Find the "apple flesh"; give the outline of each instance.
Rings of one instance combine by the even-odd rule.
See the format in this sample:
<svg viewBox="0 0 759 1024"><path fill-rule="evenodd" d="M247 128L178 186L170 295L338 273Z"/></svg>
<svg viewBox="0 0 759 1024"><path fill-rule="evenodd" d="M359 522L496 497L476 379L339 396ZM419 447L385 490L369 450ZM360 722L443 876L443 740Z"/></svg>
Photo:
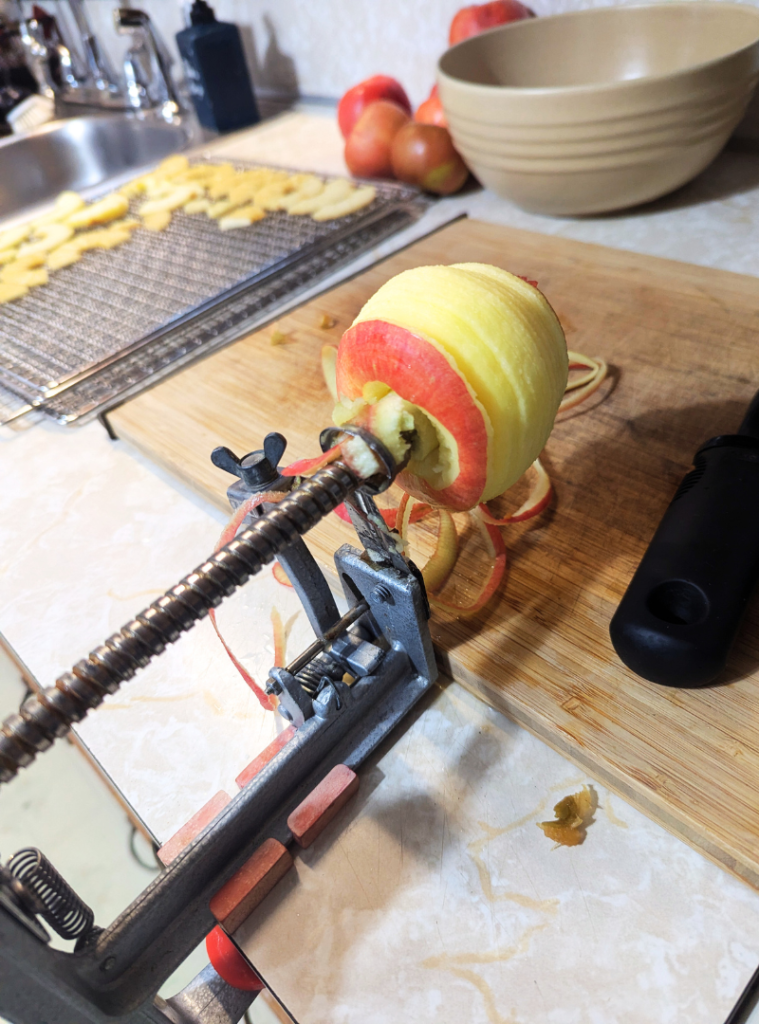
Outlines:
<svg viewBox="0 0 759 1024"><path fill-rule="evenodd" d="M410 114L397 104L386 100L378 100L367 107L357 121L345 145L344 157L351 174L361 177L390 178L393 174L391 152L394 139L399 130L410 121Z"/></svg>
<svg viewBox="0 0 759 1024"><path fill-rule="evenodd" d="M535 12L517 0L493 0L484 4L468 6L459 10L453 18L449 32L449 45L453 45L491 28L526 18L535 17Z"/></svg>
<svg viewBox="0 0 759 1024"><path fill-rule="evenodd" d="M568 366L566 343L560 324L546 299L535 287L501 269L481 264L461 264L452 266L422 267L406 271L387 282L365 305L339 344L336 372L339 401L334 414L338 426L348 422L364 425L385 443L399 463L409 460L399 480L407 492L425 501L454 510L467 510L506 491L536 459L547 440L567 382Z"/></svg>
<svg viewBox="0 0 759 1024"><path fill-rule="evenodd" d="M403 87L396 79L385 75L375 75L350 88L340 100L337 113L339 127L343 136L347 140L360 116L369 105L379 100L386 100L396 103L410 116L412 112L411 104Z"/></svg>

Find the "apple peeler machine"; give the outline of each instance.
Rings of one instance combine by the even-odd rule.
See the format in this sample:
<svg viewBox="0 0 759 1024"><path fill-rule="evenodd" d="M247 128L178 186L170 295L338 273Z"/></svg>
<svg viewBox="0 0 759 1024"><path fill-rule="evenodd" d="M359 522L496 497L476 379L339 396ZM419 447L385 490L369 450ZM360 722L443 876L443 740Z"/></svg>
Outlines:
<svg viewBox="0 0 759 1024"><path fill-rule="evenodd" d="M290 492L277 504L261 503L246 519L238 535L46 689L29 698L0 728L0 782L6 782L152 659L274 558L281 562L301 600L318 639L285 668L272 668L266 686L289 726L288 737L247 784L110 926L97 927L92 912L37 849L19 850L0 870L0 1016L19 1024L237 1024L263 984L235 950L237 969L218 957L179 994L166 1001L155 995L163 983L209 933L229 949L228 937L292 862L290 848L307 844L341 804L324 792L352 793L358 783L355 771L433 684L437 671L428 625L429 607L420 571L400 553L372 498L391 485L399 468L382 443L362 429L329 428L319 438L325 452L350 435L362 439L374 458L376 473L362 480L341 456L304 480L282 475L278 467L287 443L281 434L268 434L262 449L239 459L227 448L216 448L213 463L236 476L227 493L234 509L253 494L274 490ZM344 501L362 547L343 545L335 554L335 567L349 608L342 618L325 578L301 537ZM51 948L48 928L76 943L71 953ZM242 885L254 865L262 866L256 887Z"/></svg>

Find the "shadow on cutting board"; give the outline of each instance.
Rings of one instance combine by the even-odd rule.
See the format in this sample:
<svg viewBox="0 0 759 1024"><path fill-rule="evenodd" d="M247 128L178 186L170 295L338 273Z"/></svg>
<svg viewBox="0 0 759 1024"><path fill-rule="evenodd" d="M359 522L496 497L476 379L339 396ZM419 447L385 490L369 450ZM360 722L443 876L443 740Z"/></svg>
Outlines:
<svg viewBox="0 0 759 1024"><path fill-rule="evenodd" d="M709 437L738 430L746 404L728 399L680 408L663 408L629 419L617 418L611 431L612 410L602 402L557 424L543 460L556 488L552 510L527 524L503 529L510 569L501 593L474 619L446 617L444 630L432 626L436 643L444 643L442 665L445 672L461 679L456 663L456 649L467 643L482 655L468 658L467 669L508 689L510 679L529 678L540 656L555 660L564 648L568 650L567 672L574 671L571 648L578 645L594 654L600 671L606 663L621 667L608 637L608 624L695 452ZM749 677L759 666L759 596L754 596L725 671L716 686ZM491 646L479 644L477 639L494 631L504 637L493 660ZM600 441L590 436L591 422L598 417L604 418L604 435ZM577 434L587 434L578 447Z"/></svg>

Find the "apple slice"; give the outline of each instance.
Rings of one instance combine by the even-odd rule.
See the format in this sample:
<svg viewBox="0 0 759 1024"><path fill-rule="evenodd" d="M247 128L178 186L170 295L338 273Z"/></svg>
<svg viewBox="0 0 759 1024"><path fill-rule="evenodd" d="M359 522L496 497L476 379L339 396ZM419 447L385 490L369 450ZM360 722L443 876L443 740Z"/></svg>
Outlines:
<svg viewBox="0 0 759 1024"><path fill-rule="evenodd" d="M451 510L468 510L506 491L536 459L549 435L567 383L568 359L563 331L549 303L535 286L501 269L480 263L414 268L391 279L367 302L341 341L336 364L336 383L340 399L334 414L336 424L361 423L383 441L400 464L409 459L398 483L410 494Z"/></svg>

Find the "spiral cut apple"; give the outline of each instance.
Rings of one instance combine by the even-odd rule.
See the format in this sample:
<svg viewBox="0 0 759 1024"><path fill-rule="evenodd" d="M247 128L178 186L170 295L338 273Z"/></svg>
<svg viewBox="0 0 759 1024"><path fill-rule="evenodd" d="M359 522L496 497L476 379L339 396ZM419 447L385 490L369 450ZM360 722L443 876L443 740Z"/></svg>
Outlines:
<svg viewBox="0 0 759 1024"><path fill-rule="evenodd" d="M325 381L336 402L335 423L364 425L385 443L404 470L397 480L405 492L398 508L381 510L385 524L407 543L410 526L436 514L438 518L436 547L422 570L430 601L436 607L465 617L477 613L494 596L505 576L508 554L499 528L528 521L545 509L552 497L551 481L538 458L559 411L570 410L596 392L608 373L605 360L567 351L563 331L551 307L534 283L481 263L416 268L391 279L369 300L337 348L326 344L320 353ZM478 594L462 605L440 596L454 569L458 555L458 533L451 511L467 511L482 538L491 565ZM283 470L287 476L308 476L340 456L360 475L370 475L373 466L361 466L368 453L358 438L347 439L319 457L299 460ZM496 519L485 504L508 489L528 471L533 479L528 497L515 512ZM255 495L238 508L218 541L219 548L235 535L245 516L262 501L278 502L283 493ZM264 708L274 708L274 701L256 683L221 636L213 610L209 616L226 652ZM284 658L284 630L278 613L272 615L277 664ZM290 585L280 566L275 566L275 578L284 585ZM336 514L350 523L346 507L338 506Z"/></svg>
<svg viewBox="0 0 759 1024"><path fill-rule="evenodd" d="M334 414L336 425L361 424L382 441L404 469L398 481L406 492L443 509L466 511L503 493L521 477L543 449L568 384L568 357L564 335L556 315L541 292L530 283L496 267L481 264L417 267L392 278L367 302L340 342L336 363L337 403Z"/></svg>

